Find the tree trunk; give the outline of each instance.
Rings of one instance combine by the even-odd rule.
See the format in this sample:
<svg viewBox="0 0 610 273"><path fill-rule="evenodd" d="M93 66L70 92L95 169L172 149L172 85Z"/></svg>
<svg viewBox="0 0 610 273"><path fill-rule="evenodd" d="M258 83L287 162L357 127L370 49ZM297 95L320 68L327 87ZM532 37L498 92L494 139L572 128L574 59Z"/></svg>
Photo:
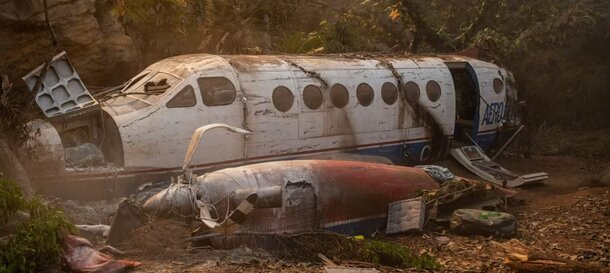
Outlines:
<svg viewBox="0 0 610 273"><path fill-rule="evenodd" d="M449 39L438 34L429 24L425 19L422 11L419 5L413 0L402 0L402 7L415 26L416 28L416 32L432 47L439 52L445 52L456 51L456 49Z"/></svg>
<svg viewBox="0 0 610 273"><path fill-rule="evenodd" d="M17 182L17 183L21 188L23 195L27 198L32 197L34 193L28 176L26 171L11 149L7 143L4 139L0 138L0 175L11 179Z"/></svg>

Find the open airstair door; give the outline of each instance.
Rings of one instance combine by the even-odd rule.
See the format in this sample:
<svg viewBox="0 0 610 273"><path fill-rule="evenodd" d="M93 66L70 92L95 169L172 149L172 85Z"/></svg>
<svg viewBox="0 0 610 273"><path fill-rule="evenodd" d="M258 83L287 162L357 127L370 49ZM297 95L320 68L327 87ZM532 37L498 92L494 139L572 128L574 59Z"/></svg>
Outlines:
<svg viewBox="0 0 610 273"><path fill-rule="evenodd" d="M96 109L100 106L84 85L77 72L68 59L65 52L62 52L54 57L50 63L38 90L33 90L39 77L44 68L44 64L38 67L22 78L25 82L30 91L35 93L34 97L37 104L47 118L52 118L69 114L77 114L87 110L92 110Z"/></svg>
<svg viewBox="0 0 610 273"><path fill-rule="evenodd" d="M488 157L483 152L478 146L464 146L458 148L452 149L450 153L459 163L478 176L489 182L506 187L518 187L530 183L539 182L548 178L548 174L544 172L535 173L526 175L518 175L513 173L494 162Z"/></svg>

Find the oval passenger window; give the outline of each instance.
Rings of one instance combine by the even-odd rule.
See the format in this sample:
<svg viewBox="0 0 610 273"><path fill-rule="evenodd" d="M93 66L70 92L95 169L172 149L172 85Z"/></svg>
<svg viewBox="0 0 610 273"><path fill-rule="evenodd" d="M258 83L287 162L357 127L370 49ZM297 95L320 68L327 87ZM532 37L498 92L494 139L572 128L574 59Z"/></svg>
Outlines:
<svg viewBox="0 0 610 273"><path fill-rule="evenodd" d="M272 100L275 107L277 109L282 112L286 112L290 110L292 108L294 100L294 96L290 90L286 87L282 86L279 86L274 89L272 96Z"/></svg>
<svg viewBox="0 0 610 273"><path fill-rule="evenodd" d="M358 101L362 106L367 106L371 104L373 102L374 98L374 92L371 86L366 83L361 83L357 88L356 93Z"/></svg>
<svg viewBox="0 0 610 273"><path fill-rule="evenodd" d="M441 95L441 88L439 84L435 81L431 80L430 82L429 80L426 86L426 92L429 100L433 102L434 102L438 101Z"/></svg>
<svg viewBox="0 0 610 273"><path fill-rule="evenodd" d="M493 87L495 92L499 94L500 93L504 90L504 83L501 79L495 78L493 81Z"/></svg>
<svg viewBox="0 0 610 273"><path fill-rule="evenodd" d="M336 84L332 86L330 94L331 96L331 100L334 106L338 108L342 108L346 106L348 104L349 100L349 94L347 90L343 85L339 84Z"/></svg>
<svg viewBox="0 0 610 273"><path fill-rule="evenodd" d="M198 84L201 92L203 103L207 106L227 105L232 103L236 97L236 90L233 84L229 79L222 77L209 77L205 78L201 78L197 79Z"/></svg>
<svg viewBox="0 0 610 273"><path fill-rule="evenodd" d="M323 100L323 96L321 91L317 86L313 85L309 85L304 88L303 93L303 99L304 103L309 109L314 110L318 109L322 104Z"/></svg>
<svg viewBox="0 0 610 273"><path fill-rule="evenodd" d="M419 101L420 95L420 90L418 85L414 82L410 81L405 84L405 92L406 98L409 103L416 103Z"/></svg>
<svg viewBox="0 0 610 273"><path fill-rule="evenodd" d="M387 82L382 85L381 91L381 95L383 100L387 105L391 105L395 103L397 101L398 97L398 92L397 88L393 83Z"/></svg>

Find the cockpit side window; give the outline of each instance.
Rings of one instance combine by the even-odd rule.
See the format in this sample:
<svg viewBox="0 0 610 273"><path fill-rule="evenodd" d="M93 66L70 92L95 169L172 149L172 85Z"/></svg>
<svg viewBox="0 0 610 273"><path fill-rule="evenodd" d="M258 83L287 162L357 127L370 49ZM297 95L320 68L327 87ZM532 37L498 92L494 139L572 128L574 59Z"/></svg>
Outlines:
<svg viewBox="0 0 610 273"><path fill-rule="evenodd" d="M207 106L211 106L226 105L230 104L235 100L236 96L236 91L235 87L232 82L228 79L224 77L208 77L204 78L199 78L197 81L201 92L203 103Z"/></svg>
<svg viewBox="0 0 610 273"><path fill-rule="evenodd" d="M194 90L192 86L188 85L185 87L174 96L166 105L169 108L180 108L191 107L196 105L196 98Z"/></svg>
<svg viewBox="0 0 610 273"><path fill-rule="evenodd" d="M147 72L137 76L128 83L123 89L124 90L126 90L130 88L141 81L144 77L148 76L150 73Z"/></svg>
<svg viewBox="0 0 610 273"><path fill-rule="evenodd" d="M151 72L142 76L136 76L126 89L117 94L114 94L102 102L117 115L121 115L142 109L156 104L161 101L172 87L178 86L182 81L182 79L167 73L161 72Z"/></svg>

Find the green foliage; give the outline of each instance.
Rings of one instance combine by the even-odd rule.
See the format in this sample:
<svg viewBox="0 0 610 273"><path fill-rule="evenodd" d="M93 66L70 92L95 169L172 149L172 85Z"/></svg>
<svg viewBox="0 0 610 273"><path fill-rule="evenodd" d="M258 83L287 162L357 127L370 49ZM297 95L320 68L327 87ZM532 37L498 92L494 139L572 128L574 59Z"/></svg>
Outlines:
<svg viewBox="0 0 610 273"><path fill-rule="evenodd" d="M112 12L125 27L128 34L135 40L143 55L146 63L156 59L192 51L196 48L192 38L197 32L197 25L201 21L197 4L189 6L187 1L183 0L120 0L115 2L113 7Z"/></svg>
<svg viewBox="0 0 610 273"><path fill-rule="evenodd" d="M302 32L295 32L283 38L279 47L279 51L290 53L316 53L321 51L325 48L323 46L324 44L323 39L319 32L306 33Z"/></svg>
<svg viewBox="0 0 610 273"><path fill-rule="evenodd" d="M264 47L266 47L264 39L266 35L263 30L265 25L264 19L259 16L261 7L254 1L238 1L206 0L205 19L203 26L201 27L203 39L199 47L205 51L209 52L224 53L240 53L244 52L253 53L260 53Z"/></svg>
<svg viewBox="0 0 610 273"><path fill-rule="evenodd" d="M348 13L341 16L336 20L332 22L325 20L320 22L318 30L306 34L303 32L297 32L285 37L278 50L289 53L341 53L363 51L375 51L374 46L375 41L370 38L375 36L367 37L365 34L376 31L368 18L363 18L353 14Z"/></svg>
<svg viewBox="0 0 610 273"><path fill-rule="evenodd" d="M44 272L61 264L62 251L61 240L68 232L75 232L74 226L66 220L61 212L48 207L39 199L25 200L15 182L0 178L0 214L3 218L3 223L18 210L28 212L30 216L29 221L17 227L16 231L0 242L0 273L9 272Z"/></svg>
<svg viewBox="0 0 610 273"><path fill-rule="evenodd" d="M415 254L409 249L394 243L371 240L367 240L360 251L363 259L378 264L382 264L392 266L399 266L409 268L426 269L430 270L440 268L440 265L435 258L427 254L419 255Z"/></svg>
<svg viewBox="0 0 610 273"><path fill-rule="evenodd" d="M363 49L364 43L363 39L353 26L346 20L341 20L329 25L325 22L321 23L322 29L322 40L324 44L324 51L328 53L335 53L359 51Z"/></svg>
<svg viewBox="0 0 610 273"><path fill-rule="evenodd" d="M23 197L20 189L14 181L5 179L0 177L0 223L6 223L10 217L16 213L17 211L25 206L25 201Z"/></svg>

